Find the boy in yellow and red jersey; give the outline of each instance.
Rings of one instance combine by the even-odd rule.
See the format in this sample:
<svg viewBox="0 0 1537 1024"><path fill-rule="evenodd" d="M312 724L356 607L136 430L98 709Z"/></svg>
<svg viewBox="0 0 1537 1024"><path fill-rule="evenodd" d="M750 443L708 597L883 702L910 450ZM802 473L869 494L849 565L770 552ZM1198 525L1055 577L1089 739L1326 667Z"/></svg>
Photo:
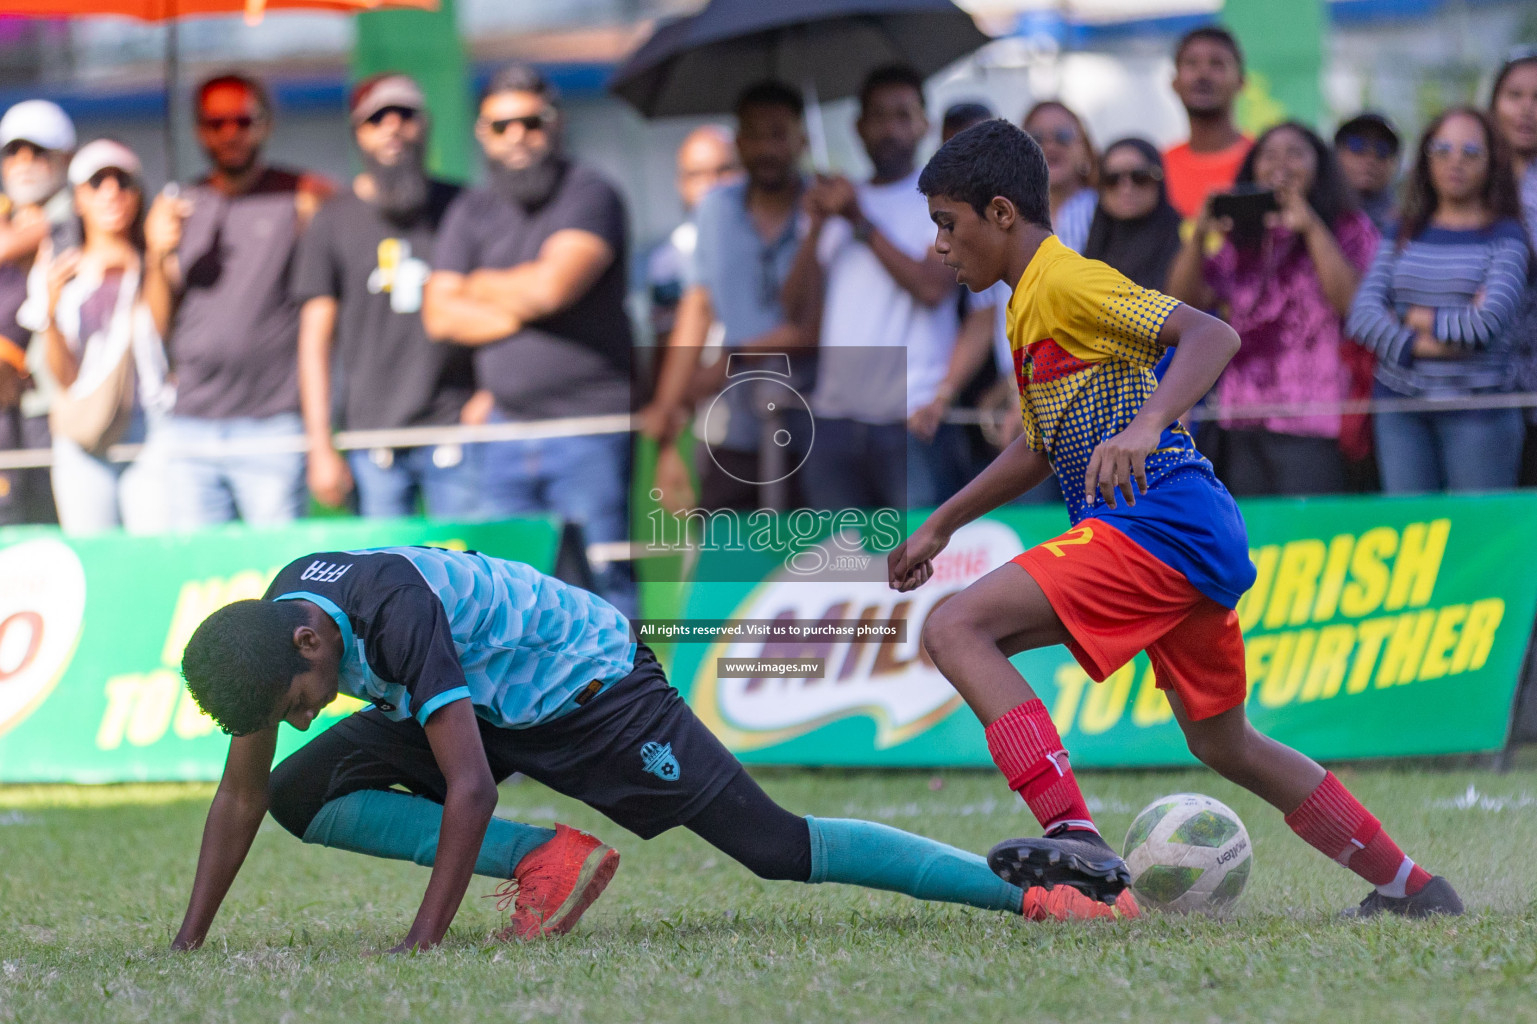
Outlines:
<svg viewBox="0 0 1537 1024"><path fill-rule="evenodd" d="M994 761L1042 824L1046 836L1005 841L992 850L988 862L1001 877L1022 887L1067 885L1097 900L1114 901L1130 882L1126 865L1097 832L1047 709L1007 658L1026 649L1062 643L1098 682L1145 649L1192 752L1215 771L1278 807L1297 835L1376 886L1353 915L1462 913L1462 903L1450 884L1405 856L1378 822L1334 776L1308 757L1256 732L1244 716L1247 689L1243 644L1233 606L1255 579L1241 513L1179 421L1212 386L1240 343L1229 326L1160 293L1139 287L1105 264L1081 258L1051 233L1044 156L1027 134L998 119L968 129L940 148L918 179L937 229L936 250L965 286L979 292L1001 280L1015 283L1007 319L1025 431L969 485L939 509L889 556L890 583L901 592L923 585L954 530L1032 488L1055 470L1063 488L1073 529L998 568L935 610L924 628L923 642L934 661L982 720ZM1169 346L1176 351L1160 382L1152 371Z"/></svg>

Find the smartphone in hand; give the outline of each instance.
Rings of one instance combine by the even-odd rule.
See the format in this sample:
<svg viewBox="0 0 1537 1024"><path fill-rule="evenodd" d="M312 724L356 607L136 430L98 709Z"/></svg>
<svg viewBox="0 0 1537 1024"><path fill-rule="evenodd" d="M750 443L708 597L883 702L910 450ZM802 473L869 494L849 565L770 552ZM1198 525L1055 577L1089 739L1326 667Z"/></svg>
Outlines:
<svg viewBox="0 0 1537 1024"><path fill-rule="evenodd" d="M1233 225L1233 234L1245 240L1258 240L1263 233L1265 215L1280 210L1274 190L1246 183L1236 185L1227 191L1214 196L1212 202L1213 217L1229 219Z"/></svg>

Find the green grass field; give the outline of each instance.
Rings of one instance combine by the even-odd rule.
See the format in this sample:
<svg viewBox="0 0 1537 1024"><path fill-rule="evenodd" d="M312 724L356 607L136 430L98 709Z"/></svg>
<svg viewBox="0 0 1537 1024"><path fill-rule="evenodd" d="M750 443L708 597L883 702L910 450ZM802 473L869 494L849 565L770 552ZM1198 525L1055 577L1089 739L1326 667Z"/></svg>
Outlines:
<svg viewBox="0 0 1537 1024"><path fill-rule="evenodd" d="M683 830L644 844L580 806L528 781L504 787L499 813L541 823L556 819L595 831L622 850L623 864L606 894L565 940L518 947L484 941L500 920L477 878L443 949L409 957L373 957L404 934L428 875L425 869L302 845L269 820L204 949L190 955L167 952L187 895L210 786L0 787L0 1021L31 1022L570 1021L838 1021L1343 1021L1537 1021L1537 911L1530 865L1537 838L1537 763L1526 761L1508 775L1476 770L1352 769L1341 774L1412 853L1458 883L1471 913L1458 921L1347 923L1333 915L1365 894L1364 884L1304 846L1267 807L1206 772L1090 774L1084 783L1106 832L1118 840L1141 805L1170 791L1199 790L1227 802L1244 818L1256 843L1256 868L1237 915L1227 921L1152 916L1136 922L1053 925L845 887L763 883ZM772 772L759 775L774 797L795 811L876 819L977 850L1036 826L992 773Z"/></svg>

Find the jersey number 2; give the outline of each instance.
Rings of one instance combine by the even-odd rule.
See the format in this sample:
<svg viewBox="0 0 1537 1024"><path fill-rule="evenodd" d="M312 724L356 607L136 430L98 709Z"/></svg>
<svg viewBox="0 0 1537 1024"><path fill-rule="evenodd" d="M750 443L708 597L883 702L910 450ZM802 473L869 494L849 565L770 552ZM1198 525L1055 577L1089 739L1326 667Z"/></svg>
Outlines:
<svg viewBox="0 0 1537 1024"><path fill-rule="evenodd" d="M1088 544L1093 538L1092 528L1088 526L1082 526L1052 541L1044 542L1041 546L1050 551L1058 558L1065 556L1062 548L1070 546L1078 546Z"/></svg>

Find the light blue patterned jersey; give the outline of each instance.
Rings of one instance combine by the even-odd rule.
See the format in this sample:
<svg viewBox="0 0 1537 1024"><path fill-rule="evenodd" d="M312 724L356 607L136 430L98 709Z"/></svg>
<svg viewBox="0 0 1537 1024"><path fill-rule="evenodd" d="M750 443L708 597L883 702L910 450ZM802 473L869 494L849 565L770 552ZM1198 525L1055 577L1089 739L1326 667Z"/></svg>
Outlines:
<svg viewBox="0 0 1537 1024"><path fill-rule="evenodd" d="M594 594L544 574L525 564L475 554L419 546L310 554L280 571L266 595L271 600L306 599L325 609L341 629L345 646L340 689L372 703L392 719L414 718L424 724L434 710L457 699L470 698L479 717L501 728L522 728L548 721L572 710L633 670L636 646L627 620L618 610Z"/></svg>

